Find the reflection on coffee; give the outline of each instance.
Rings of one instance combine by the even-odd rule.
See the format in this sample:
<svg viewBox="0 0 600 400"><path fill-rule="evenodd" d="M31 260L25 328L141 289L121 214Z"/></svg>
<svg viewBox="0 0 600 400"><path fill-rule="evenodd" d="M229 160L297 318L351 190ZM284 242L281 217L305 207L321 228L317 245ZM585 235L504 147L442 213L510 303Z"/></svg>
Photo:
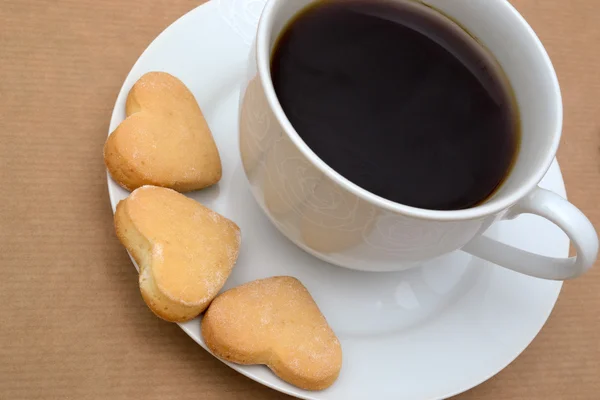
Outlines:
<svg viewBox="0 0 600 400"><path fill-rule="evenodd" d="M302 11L285 27L273 50L271 72L274 88L284 112L299 135L318 157L347 179L372 193L401 204L433 210L455 210L469 208L486 200L508 175L517 153L519 140L519 123L518 112L512 91L500 67L487 50L449 19L423 5L410 1L364 0L320 0Z"/></svg>

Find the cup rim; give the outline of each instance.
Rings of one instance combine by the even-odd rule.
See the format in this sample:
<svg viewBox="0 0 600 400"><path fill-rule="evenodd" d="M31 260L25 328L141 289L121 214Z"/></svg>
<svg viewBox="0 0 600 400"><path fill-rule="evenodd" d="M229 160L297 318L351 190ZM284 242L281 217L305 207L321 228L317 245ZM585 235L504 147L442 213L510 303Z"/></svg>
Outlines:
<svg viewBox="0 0 600 400"><path fill-rule="evenodd" d="M256 52L257 68L261 84L269 106L288 137L302 154L322 173L337 184L363 200L389 211L419 219L443 221L455 221L476 219L497 214L511 207L533 190L543 178L553 162L559 145L562 132L563 114L562 98L556 73L548 54L540 40L521 14L507 1L501 1L502 5L515 21L525 27L528 35L527 39L533 42L539 56L543 58L544 62L550 73L554 95L553 107L555 111L554 132L550 132L552 139L550 149L542 160L534 173L530 175L522 185L510 195L500 200L492 199L474 207L460 210L431 210L409 206L389 200L366 190L346 178L332 168L319 157L314 152L302 139L293 127L284 112L275 93L270 71L270 48L269 41L272 33L275 7L278 3L286 0L268 0L259 19L256 41Z"/></svg>

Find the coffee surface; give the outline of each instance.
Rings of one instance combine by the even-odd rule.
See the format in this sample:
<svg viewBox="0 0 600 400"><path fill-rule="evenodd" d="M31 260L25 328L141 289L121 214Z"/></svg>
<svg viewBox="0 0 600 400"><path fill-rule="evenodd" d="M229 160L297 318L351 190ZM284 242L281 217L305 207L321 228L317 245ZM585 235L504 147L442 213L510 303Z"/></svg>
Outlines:
<svg viewBox="0 0 600 400"><path fill-rule="evenodd" d="M454 210L472 207L487 199L507 176L517 152L519 137L518 113L510 87L502 71L486 49L450 20L435 11L417 3L379 0L321 0L302 11L284 28L274 47L271 63L272 82L279 101L287 117L301 138L324 162L353 183L381 197L409 206L438 210Z"/></svg>

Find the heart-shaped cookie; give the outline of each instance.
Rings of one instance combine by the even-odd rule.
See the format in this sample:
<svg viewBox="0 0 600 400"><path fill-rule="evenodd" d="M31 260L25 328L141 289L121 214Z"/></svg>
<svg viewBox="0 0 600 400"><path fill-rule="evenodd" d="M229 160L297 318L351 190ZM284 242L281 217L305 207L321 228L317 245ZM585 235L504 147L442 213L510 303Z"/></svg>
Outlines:
<svg viewBox="0 0 600 400"><path fill-rule="evenodd" d="M222 175L221 160L211 132L193 95L179 79L165 72L151 72L142 76L134 85L129 93L126 104L126 118L108 138L104 148L104 159L109 172L115 181L128 190L133 190L144 185L152 185L171 188L181 192L201 189L217 183Z"/></svg>
<svg viewBox="0 0 600 400"><path fill-rule="evenodd" d="M206 344L215 355L225 360L241 364L263 364L268 366L274 373L287 382L307 390L322 390L333 384L340 372L342 361L342 353L340 343L308 291L297 279L290 277L273 277L248 283L225 292L217 297L210 305L202 320L202 334Z"/></svg>
<svg viewBox="0 0 600 400"><path fill-rule="evenodd" d="M237 259L240 245L240 230L236 224L184 195L170 189L150 186L145 186L135 190L128 198L118 203L115 215L115 225L117 236L136 261L140 269L139 283L142 296L149 307L156 315L168 321L179 322L190 320L203 312L225 283Z"/></svg>

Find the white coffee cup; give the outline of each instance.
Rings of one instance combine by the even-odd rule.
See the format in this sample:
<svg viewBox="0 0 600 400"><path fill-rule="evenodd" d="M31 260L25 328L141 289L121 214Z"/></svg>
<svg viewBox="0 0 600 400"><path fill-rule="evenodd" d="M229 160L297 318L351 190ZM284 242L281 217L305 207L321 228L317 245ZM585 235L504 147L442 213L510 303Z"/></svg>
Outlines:
<svg viewBox="0 0 600 400"><path fill-rule="evenodd" d="M489 49L503 68L514 90L521 117L521 144L515 165L497 193L483 203L468 209L452 211L435 211L410 207L382 198L359 187L343 177L326 164L304 143L286 117L275 94L270 76L270 57L276 38L292 17L315 0L269 0L264 8L248 64L248 78L240 99L240 148L244 169L256 200L278 229L299 247L328 262L353 269L368 271L397 271L417 266L423 261L460 249L514 271L546 279L567 279L579 276L593 265L598 253L598 237L590 221L573 205L561 197L537 186L555 158L560 139L562 126L562 105L559 84L549 57L535 33L518 12L505 0L421 0L426 4L457 22ZM569 236L577 252L574 258L552 258L526 252L486 237L484 233L495 221L514 218L523 213L536 214L553 222Z"/></svg>

